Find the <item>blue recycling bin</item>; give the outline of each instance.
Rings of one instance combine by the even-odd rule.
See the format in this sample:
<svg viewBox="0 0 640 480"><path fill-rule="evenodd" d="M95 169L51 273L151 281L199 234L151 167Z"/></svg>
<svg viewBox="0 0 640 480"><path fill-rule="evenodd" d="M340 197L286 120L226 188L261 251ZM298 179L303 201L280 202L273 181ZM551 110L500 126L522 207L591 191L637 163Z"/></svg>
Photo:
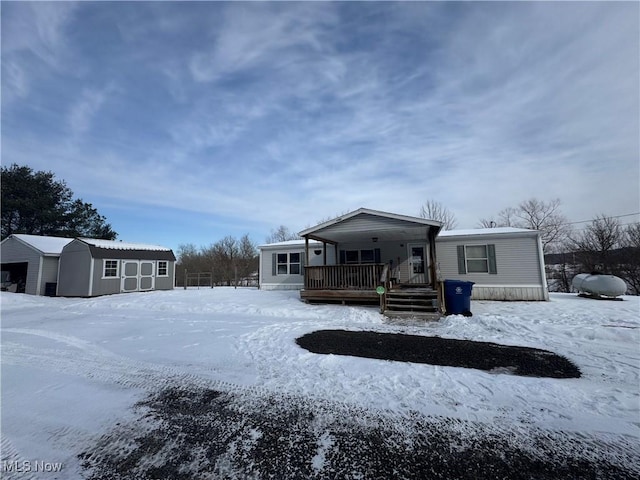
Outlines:
<svg viewBox="0 0 640 480"><path fill-rule="evenodd" d="M457 314L461 314L467 316L472 316L470 305L471 302L472 288L475 282L454 280L444 280L444 292L446 311L446 315Z"/></svg>

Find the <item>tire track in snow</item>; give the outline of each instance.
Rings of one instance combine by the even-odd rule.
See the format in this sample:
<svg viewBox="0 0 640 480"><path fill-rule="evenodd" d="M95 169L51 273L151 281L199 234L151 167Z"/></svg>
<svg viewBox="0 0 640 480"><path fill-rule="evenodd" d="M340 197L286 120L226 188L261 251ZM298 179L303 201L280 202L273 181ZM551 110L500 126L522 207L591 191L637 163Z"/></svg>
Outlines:
<svg viewBox="0 0 640 480"><path fill-rule="evenodd" d="M27 366L79 376L103 383L120 385L127 388L155 391L171 386L191 386L237 392L242 391L254 392L257 387L247 387L220 380L208 379L185 371L179 368L136 360L114 353L104 348L76 337L68 336L42 330L3 328L2 333L12 333L38 336L66 344L74 349L39 348L7 340L3 341L2 362L8 364Z"/></svg>
<svg viewBox="0 0 640 480"><path fill-rule="evenodd" d="M41 330L8 328L1 331L7 333L38 336L63 344L68 348L37 348L3 338L2 362L6 364L28 366L83 377L93 381L151 392L156 392L172 387L191 389L207 389L223 391L236 394L247 407L260 403L259 398L274 397L273 389L252 386L248 387L219 380L201 377L187 372L180 368L140 361L116 354L102 347L76 337ZM370 408L367 414L380 420L385 419L391 424L411 418L413 414ZM567 449L577 438L567 434L534 428L539 438L548 438L556 443L568 442ZM506 421L500 422L491 427L486 424L482 427L499 435L507 434L522 439L522 435L514 435L514 426L510 427ZM473 436L474 424L460 419L447 418L447 427L463 431ZM331 412L354 413L355 405L343 400L331 402ZM630 458L637 458L637 453L629 449L629 445L620 445L614 456L620 456L620 462L627 463ZM285 404L302 398L304 403L315 404L315 400L307 395L293 393L279 396ZM321 466L323 457L332 447L326 437L317 447L317 466ZM587 434L580 436L582 444L598 445L603 436ZM17 452L11 450L9 441L3 439L3 457L6 450L12 458L21 458ZM76 435L73 429L61 429L55 433L56 438L60 436ZM607 435L603 438L615 440L615 436ZM250 341L244 347L252 346ZM243 340L251 340L250 335Z"/></svg>
<svg viewBox="0 0 640 480"><path fill-rule="evenodd" d="M35 477L29 472L23 472L13 471L6 467L9 465L24 465L27 460L19 452L10 441L7 437L2 436L0 439L0 460L2 463L2 470L0 476L3 480L35 480Z"/></svg>

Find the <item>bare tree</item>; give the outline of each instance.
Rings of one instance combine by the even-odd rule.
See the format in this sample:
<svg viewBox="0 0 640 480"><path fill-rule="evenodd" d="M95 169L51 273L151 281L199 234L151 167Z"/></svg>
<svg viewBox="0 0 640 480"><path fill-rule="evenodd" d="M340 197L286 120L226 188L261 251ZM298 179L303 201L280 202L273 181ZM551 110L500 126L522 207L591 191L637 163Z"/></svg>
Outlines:
<svg viewBox="0 0 640 480"><path fill-rule="evenodd" d="M453 230L457 225L457 221L454 214L439 202L433 200L429 200L420 208L419 217L427 219L442 222L444 230Z"/></svg>
<svg viewBox="0 0 640 480"><path fill-rule="evenodd" d="M561 202L559 198L546 202L534 198L520 203L517 208L509 207L502 210L498 213L498 219L494 221L493 218L480 220L480 225L484 227L509 227L526 228L540 231L544 253L549 253L553 250L557 250L561 244L567 240L571 232L571 228L565 216L561 213L560 208Z"/></svg>
<svg viewBox="0 0 640 480"><path fill-rule="evenodd" d="M297 234L290 231L289 228L281 224L277 229L273 230L272 228L270 235L266 239L266 243L274 243L292 240L298 239L299 237Z"/></svg>
<svg viewBox="0 0 640 480"><path fill-rule="evenodd" d="M258 270L259 256L256 247L249 238L248 234L246 234L239 240L238 253L238 274L240 279L248 277Z"/></svg>
<svg viewBox="0 0 640 480"><path fill-rule="evenodd" d="M573 278L579 271L579 266L576 265L576 256L574 252L574 246L569 239L558 249L559 252L547 257L553 259L546 267L546 273L548 281L548 291L570 293L572 288L571 283Z"/></svg>
<svg viewBox="0 0 640 480"><path fill-rule="evenodd" d="M567 239L571 231L566 217L561 213L560 208L561 203L560 199L556 199L546 202L535 199L530 199L520 204L514 215L517 218L516 225L523 225L528 228L540 231L543 247L543 251L547 252L556 247Z"/></svg>
<svg viewBox="0 0 640 480"><path fill-rule="evenodd" d="M191 272L195 272L210 271L210 266L204 267L202 259L195 245L191 244L181 244L178 249L176 267L175 265L176 273L176 285L183 285L185 278L185 270Z"/></svg>
<svg viewBox="0 0 640 480"><path fill-rule="evenodd" d="M621 277L627 282L630 292L635 295L640 295L640 222L629 224L624 232L623 248L621 249L619 271Z"/></svg>
<svg viewBox="0 0 640 480"><path fill-rule="evenodd" d="M575 249L578 260L582 267L587 270L613 274L616 269L613 255L613 251L623 247L625 232L617 219L602 215L597 217L587 226L583 232L574 238Z"/></svg>

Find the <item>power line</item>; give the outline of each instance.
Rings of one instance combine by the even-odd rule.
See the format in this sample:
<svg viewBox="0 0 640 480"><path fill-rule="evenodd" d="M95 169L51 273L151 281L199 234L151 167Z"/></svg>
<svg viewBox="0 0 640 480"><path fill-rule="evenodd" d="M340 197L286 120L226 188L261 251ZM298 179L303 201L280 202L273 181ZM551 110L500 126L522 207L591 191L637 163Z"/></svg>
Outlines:
<svg viewBox="0 0 640 480"><path fill-rule="evenodd" d="M620 218L638 215L640 215L640 212L634 212L636 213L632 213L614 216L604 216L607 218ZM590 223L594 221L596 219L592 219L590 220L571 222L566 223L563 225L570 225L584 223Z"/></svg>

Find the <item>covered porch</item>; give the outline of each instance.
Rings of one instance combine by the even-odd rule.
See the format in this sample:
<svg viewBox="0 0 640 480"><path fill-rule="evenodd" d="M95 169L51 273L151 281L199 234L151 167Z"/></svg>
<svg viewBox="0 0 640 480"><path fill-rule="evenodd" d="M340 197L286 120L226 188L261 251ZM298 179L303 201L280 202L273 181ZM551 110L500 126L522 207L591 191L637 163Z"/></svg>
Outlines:
<svg viewBox="0 0 640 480"><path fill-rule="evenodd" d="M305 254L304 285L300 298L308 302L328 302L370 304L380 304L382 312L388 314L394 310L399 313L409 312L415 314L427 309L418 307L428 304L430 314L439 309L438 296L439 287L435 243L435 239L441 227L440 222L365 209L360 209L299 233L305 240ZM323 243L323 249L314 250L308 246L311 239ZM314 255L322 255L321 260Z"/></svg>

